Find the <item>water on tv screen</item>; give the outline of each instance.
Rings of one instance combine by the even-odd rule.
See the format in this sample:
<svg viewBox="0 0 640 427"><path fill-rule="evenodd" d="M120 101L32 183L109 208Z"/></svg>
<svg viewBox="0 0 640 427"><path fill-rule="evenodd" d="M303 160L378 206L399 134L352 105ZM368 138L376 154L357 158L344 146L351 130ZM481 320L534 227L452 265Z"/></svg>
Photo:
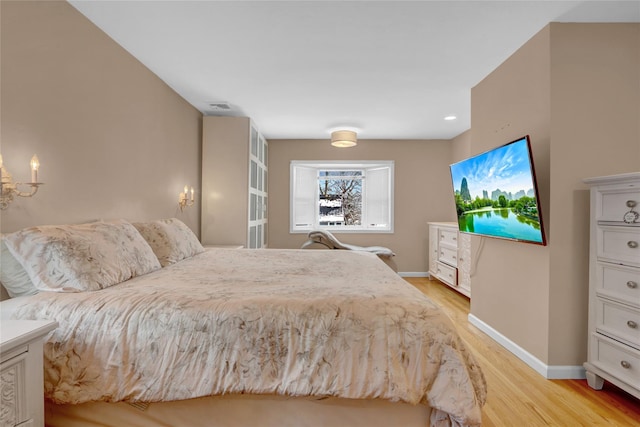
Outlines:
<svg viewBox="0 0 640 427"><path fill-rule="evenodd" d="M450 169L458 218L459 230L463 232L492 237L545 245L546 243L540 208L530 144L528 135L517 140L457 163L450 165Z"/></svg>

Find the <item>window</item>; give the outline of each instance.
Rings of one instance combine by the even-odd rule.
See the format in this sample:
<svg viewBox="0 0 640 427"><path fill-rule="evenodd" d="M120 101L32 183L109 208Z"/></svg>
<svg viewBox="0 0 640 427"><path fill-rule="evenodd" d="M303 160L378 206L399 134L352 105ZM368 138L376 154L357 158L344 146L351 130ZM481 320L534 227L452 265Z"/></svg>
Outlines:
<svg viewBox="0 0 640 427"><path fill-rule="evenodd" d="M393 232L393 161L353 162L327 161L292 161L290 168L291 191L290 200L290 232L306 232L317 228L343 232L356 231L377 232Z"/></svg>

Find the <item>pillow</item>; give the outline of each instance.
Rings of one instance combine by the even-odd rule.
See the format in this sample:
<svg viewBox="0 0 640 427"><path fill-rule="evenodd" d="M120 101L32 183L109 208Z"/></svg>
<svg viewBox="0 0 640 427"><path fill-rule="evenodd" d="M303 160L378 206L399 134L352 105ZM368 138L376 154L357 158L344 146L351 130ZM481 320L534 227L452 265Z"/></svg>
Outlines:
<svg viewBox="0 0 640 427"><path fill-rule="evenodd" d="M151 272L160 268L160 264L148 244L131 224L122 220L74 225L44 226L27 228L5 236L5 242L8 249L25 270L36 288L42 290L64 292L74 292L91 291L106 288L134 277Z"/></svg>
<svg viewBox="0 0 640 427"><path fill-rule="evenodd" d="M4 235L0 240L0 282L4 287L11 298L36 294L38 291L22 266L15 258L8 249L6 245Z"/></svg>
<svg viewBox="0 0 640 427"><path fill-rule="evenodd" d="M157 257L162 267L167 266L200 253L205 250L191 229L181 221L175 218L171 218L147 222L132 223L150 246Z"/></svg>

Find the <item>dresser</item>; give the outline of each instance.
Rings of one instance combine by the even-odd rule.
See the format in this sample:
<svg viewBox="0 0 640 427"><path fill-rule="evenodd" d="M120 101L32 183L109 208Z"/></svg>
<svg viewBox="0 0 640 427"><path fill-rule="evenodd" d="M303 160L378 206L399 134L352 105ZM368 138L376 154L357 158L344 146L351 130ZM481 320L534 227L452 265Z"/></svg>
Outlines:
<svg viewBox="0 0 640 427"><path fill-rule="evenodd" d="M588 384L595 389L602 389L604 379L640 399L640 172L619 175L589 178L583 181L590 185L591 210L590 215L590 263L589 286L588 361L584 363Z"/></svg>
<svg viewBox="0 0 640 427"><path fill-rule="evenodd" d="M229 117L207 116L203 118L201 236L202 243L206 245L231 245L254 249L268 247L267 225L268 177L267 170L268 144L251 119L247 117Z"/></svg>
<svg viewBox="0 0 640 427"><path fill-rule="evenodd" d="M45 335L57 327L57 322L51 321L9 320L3 320L0 330L0 352L1 362L0 366L1 386L0 397L1 401L0 420L0 427L42 427L44 423L43 366L43 340Z"/></svg>
<svg viewBox="0 0 640 427"><path fill-rule="evenodd" d="M457 223L451 222L429 222L429 258L428 263L430 276L436 278L447 285L466 296L471 297L471 283L470 279L471 257L471 243L469 234L459 233Z"/></svg>

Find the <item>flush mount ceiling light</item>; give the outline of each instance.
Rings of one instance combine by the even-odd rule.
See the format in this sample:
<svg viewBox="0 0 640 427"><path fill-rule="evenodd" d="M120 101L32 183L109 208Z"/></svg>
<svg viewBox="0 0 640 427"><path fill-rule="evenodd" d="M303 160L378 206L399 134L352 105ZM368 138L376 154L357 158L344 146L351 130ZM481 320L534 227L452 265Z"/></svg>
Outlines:
<svg viewBox="0 0 640 427"><path fill-rule="evenodd" d="M331 145L336 147L343 148L352 147L357 145L357 135L355 131L345 130L338 130L331 133Z"/></svg>
<svg viewBox="0 0 640 427"><path fill-rule="evenodd" d="M458 118L454 115L450 115L445 117L444 116L444 120L450 121L455 120Z"/></svg>

